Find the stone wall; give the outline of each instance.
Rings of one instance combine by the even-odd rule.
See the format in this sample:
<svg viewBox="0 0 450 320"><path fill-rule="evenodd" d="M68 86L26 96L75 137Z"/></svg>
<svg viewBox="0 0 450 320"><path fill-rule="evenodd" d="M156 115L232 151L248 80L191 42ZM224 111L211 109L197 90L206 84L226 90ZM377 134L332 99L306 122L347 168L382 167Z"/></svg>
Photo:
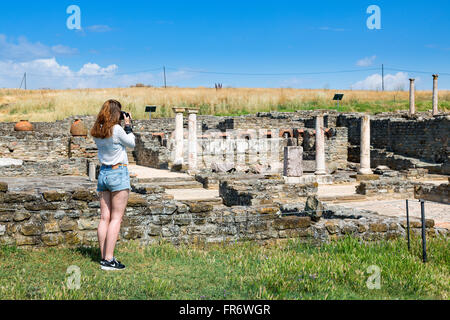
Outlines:
<svg viewBox="0 0 450 320"><path fill-rule="evenodd" d="M450 129L450 116L424 117L420 117L410 118L397 116L393 118L386 115L379 115L371 118L371 143L372 147L386 150L403 156L416 158L433 163L445 163L449 162L450 152L450 148L448 136ZM349 144L359 146L360 140L360 115L350 114L343 114L338 116L337 125L348 127Z"/></svg>
<svg viewBox="0 0 450 320"><path fill-rule="evenodd" d="M444 183L437 186L432 184L424 184L416 185L414 191L414 195L416 199L421 199L431 201L439 202L447 204L450 204L450 183Z"/></svg>
<svg viewBox="0 0 450 320"><path fill-rule="evenodd" d="M356 193L359 194L366 195L389 194L396 195L394 194L411 195L411 197L414 193L414 188L417 183L406 180L401 180L394 178L390 179L383 179L372 181L362 181L356 188Z"/></svg>
<svg viewBox="0 0 450 320"><path fill-rule="evenodd" d="M144 134L140 133L136 133L136 146L134 150L137 165L145 166L154 168L163 169L168 169L171 162L170 153L169 149L167 147L167 139L165 135L153 135L146 133Z"/></svg>
<svg viewBox="0 0 450 320"><path fill-rule="evenodd" d="M301 210L302 204L292 204L280 206L272 204L250 206L237 206L229 207L201 202L175 201L156 190L140 190L141 194L131 193L120 233L120 241L137 240L143 243L155 243L161 241L168 241L175 244L186 243L202 244L246 240L269 240L295 237L307 240L326 241L351 234L367 240L388 239L405 236L405 225L403 219L382 217L373 212L359 211L338 207L326 207L324 217L315 223L309 216L293 215L292 211ZM20 192L8 191L8 185L0 182L0 244L31 247L40 246L62 246L97 245L97 228L99 220L100 205L95 191L90 189L82 189L59 191L53 190L34 192ZM434 228L434 220L427 220L427 231L429 235L446 234L448 230ZM413 231L419 232L420 222L412 223Z"/></svg>
<svg viewBox="0 0 450 320"><path fill-rule="evenodd" d="M265 204L278 204L298 202L306 199L308 196L316 194L318 189L318 183L302 184L289 184L280 179L275 179L270 178L266 179L238 180L235 181L224 180L219 183L219 193L225 205L230 206L242 205L251 206Z"/></svg>
<svg viewBox="0 0 450 320"><path fill-rule="evenodd" d="M0 158L11 158L25 160L48 160L68 158L69 140L69 135L67 134L33 131L35 132L27 132L3 131L3 134L0 138Z"/></svg>
<svg viewBox="0 0 450 320"><path fill-rule="evenodd" d="M22 165L14 165L0 166L0 176L10 177L31 176L66 176L70 175L75 176L84 176L88 175L88 166L87 159L79 158L74 158L70 159L63 159L44 161L35 161L27 160L22 162Z"/></svg>

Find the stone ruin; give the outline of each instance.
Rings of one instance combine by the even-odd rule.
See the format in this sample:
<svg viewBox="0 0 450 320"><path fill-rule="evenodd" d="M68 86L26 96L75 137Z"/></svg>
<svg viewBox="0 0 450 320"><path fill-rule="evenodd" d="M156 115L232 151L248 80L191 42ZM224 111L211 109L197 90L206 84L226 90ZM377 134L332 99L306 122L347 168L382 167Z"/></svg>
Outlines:
<svg viewBox="0 0 450 320"><path fill-rule="evenodd" d="M242 116L198 116L196 109L174 108L175 120L170 118L134 121L137 148L129 151L130 171L136 171L132 179L132 190L120 235L120 241L138 240L145 244L166 240L176 244L189 243L200 244L249 240L266 242L295 237L306 240L325 241L351 235L367 240L388 239L405 237L406 223L404 207L389 215L383 208L375 210L376 204L393 199L422 199L433 202L443 214L437 216L440 220L426 219L428 236L447 235L450 225L448 216L450 160L448 135L450 127L450 114L431 115L427 113L384 113L371 116L355 113L341 113L331 110L262 113ZM95 143L88 134L76 135L69 133L75 119L80 119L86 128L91 128L96 118L84 115L50 123L32 123L33 131L14 131L15 123L0 123L0 243L21 246L60 246L95 245L97 240L96 230L100 212L95 180L99 167ZM418 233L422 223L413 216L411 224L412 232ZM371 202L365 208L359 208L358 204ZM427 214L434 217L430 209Z"/></svg>

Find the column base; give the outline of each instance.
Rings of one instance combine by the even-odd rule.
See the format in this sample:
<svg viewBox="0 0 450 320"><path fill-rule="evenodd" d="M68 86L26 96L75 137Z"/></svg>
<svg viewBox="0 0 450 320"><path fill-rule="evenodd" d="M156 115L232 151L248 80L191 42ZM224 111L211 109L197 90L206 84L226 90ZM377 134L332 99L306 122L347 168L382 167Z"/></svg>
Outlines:
<svg viewBox="0 0 450 320"><path fill-rule="evenodd" d="M358 174L364 175L368 175L373 174L373 171L369 168L361 168L358 170Z"/></svg>
<svg viewBox="0 0 450 320"><path fill-rule="evenodd" d="M318 170L313 173L316 175L325 175L328 173L324 170Z"/></svg>

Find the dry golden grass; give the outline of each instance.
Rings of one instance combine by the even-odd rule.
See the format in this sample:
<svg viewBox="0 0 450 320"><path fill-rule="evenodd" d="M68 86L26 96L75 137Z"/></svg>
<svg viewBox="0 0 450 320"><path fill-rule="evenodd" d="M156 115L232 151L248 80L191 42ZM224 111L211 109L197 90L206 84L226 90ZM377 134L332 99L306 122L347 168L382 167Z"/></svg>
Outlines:
<svg viewBox="0 0 450 320"><path fill-rule="evenodd" d="M336 108L332 98L335 92L341 92L345 94L341 111L362 111L371 112L394 111L408 108L408 92L404 91L374 92L370 91L287 89L238 88L227 88L220 90L205 88L117 88L111 89L53 90L34 90L0 89L0 121L16 121L20 120L41 121L51 121L60 120L73 115L96 115L104 101L112 98L121 101L125 109L131 111L135 119L145 119L149 117L144 111L144 105L158 105L156 117L172 117L172 106L192 106L200 107L200 114L233 115L251 113L262 111L293 111L301 109L328 108ZM416 97L417 109L422 111L431 109L431 91L416 91ZM450 91L440 91L440 109L446 111L450 110Z"/></svg>

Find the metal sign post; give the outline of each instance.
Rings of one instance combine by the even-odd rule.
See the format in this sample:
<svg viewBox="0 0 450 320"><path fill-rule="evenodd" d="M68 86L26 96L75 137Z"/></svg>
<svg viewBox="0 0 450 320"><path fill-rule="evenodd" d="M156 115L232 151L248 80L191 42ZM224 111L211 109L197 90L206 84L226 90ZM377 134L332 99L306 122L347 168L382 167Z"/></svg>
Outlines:
<svg viewBox="0 0 450 320"><path fill-rule="evenodd" d="M335 94L333 98L334 101L337 101L337 110L339 113L339 106L340 106L339 102L342 101L344 94Z"/></svg>
<svg viewBox="0 0 450 320"><path fill-rule="evenodd" d="M158 107L155 106L146 106L145 112L147 113L148 111L149 115L149 120L151 120L151 114L155 112L156 112L156 108Z"/></svg>
<svg viewBox="0 0 450 320"><path fill-rule="evenodd" d="M407 233L408 249L410 252L410 230L409 213L409 209L408 200L406 200L406 215L407 221L406 219L407 223Z"/></svg>
<svg viewBox="0 0 450 320"><path fill-rule="evenodd" d="M424 200L420 200L421 206L422 233L422 256L424 264L427 260L426 243L426 239L425 212L425 208L424 206L425 202Z"/></svg>

